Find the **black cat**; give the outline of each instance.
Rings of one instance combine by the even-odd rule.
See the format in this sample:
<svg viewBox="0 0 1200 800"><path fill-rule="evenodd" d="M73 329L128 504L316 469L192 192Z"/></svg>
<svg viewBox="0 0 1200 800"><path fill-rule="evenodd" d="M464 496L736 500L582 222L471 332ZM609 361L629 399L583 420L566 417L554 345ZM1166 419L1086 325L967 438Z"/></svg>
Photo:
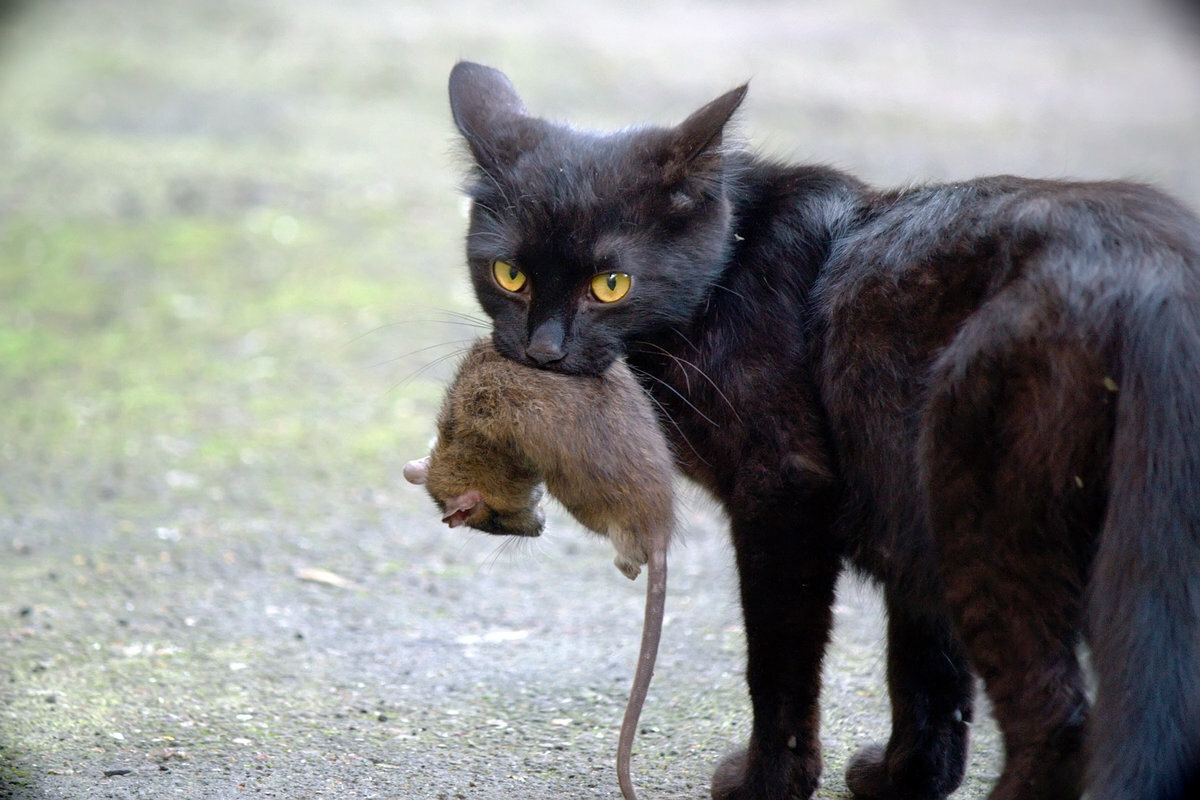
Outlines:
<svg viewBox="0 0 1200 800"><path fill-rule="evenodd" d="M847 773L849 788L863 798L942 798L963 779L974 670L983 679L1003 733L1007 761L992 798L1192 798L1200 796L1200 221L1151 188L1121 183L1060 183L1001 177L894 192L876 192L836 170L771 164L729 144L722 131L746 92L743 86L706 105L677 127L592 134L530 116L506 77L491 68L461 62L450 75L452 114L473 155L468 260L479 303L493 319L496 347L514 360L566 373L596 374L624 356L660 406L682 470L721 500L731 520L748 644L747 676L754 718L749 746L720 763L711 786L714 798L805 798L815 791L821 768L818 734L819 679L836 577L846 562L880 582L888 609L888 678L894 723L889 742L858 751ZM1076 652L1082 638L1090 645L1097 687L1090 703Z"/></svg>

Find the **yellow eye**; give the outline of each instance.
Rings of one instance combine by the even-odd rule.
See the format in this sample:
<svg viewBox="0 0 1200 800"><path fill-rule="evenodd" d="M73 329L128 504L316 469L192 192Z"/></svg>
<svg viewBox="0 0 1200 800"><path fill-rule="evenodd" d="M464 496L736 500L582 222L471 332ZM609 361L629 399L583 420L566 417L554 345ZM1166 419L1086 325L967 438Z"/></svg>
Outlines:
<svg viewBox="0 0 1200 800"><path fill-rule="evenodd" d="M602 303L611 303L622 299L629 291L631 287L631 277L625 273L613 272L599 274L593 277L590 285L593 296Z"/></svg>
<svg viewBox="0 0 1200 800"><path fill-rule="evenodd" d="M515 293L520 291L525 285L527 281L525 274L513 265L505 261L497 260L492 263L494 278L501 288L507 291Z"/></svg>

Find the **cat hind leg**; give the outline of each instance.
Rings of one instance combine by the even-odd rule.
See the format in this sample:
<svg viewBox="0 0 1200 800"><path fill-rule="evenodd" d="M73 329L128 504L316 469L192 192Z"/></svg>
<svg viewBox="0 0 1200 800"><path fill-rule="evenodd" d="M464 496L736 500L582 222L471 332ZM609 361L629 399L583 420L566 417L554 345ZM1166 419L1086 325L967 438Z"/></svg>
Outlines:
<svg viewBox="0 0 1200 800"><path fill-rule="evenodd" d="M939 360L923 423L921 459L931 527L938 550L947 602L974 669L984 681L1005 744L1005 765L990 800L1067 800L1081 796L1083 778L1084 734L1089 708L1077 652L1083 629L1083 595L1092 544L1103 511L1105 466L1112 416L1099 357L1050 312L1038 313L1028 295L1013 294L995 301L969 322Z"/></svg>
<svg viewBox="0 0 1200 800"><path fill-rule="evenodd" d="M868 745L854 754L846 773L847 786L859 800L940 800L955 790L961 782L965 771L969 724L973 713L973 680L963 652L947 621L940 614L916 613L888 593L888 683L893 711L893 731L887 744Z"/></svg>

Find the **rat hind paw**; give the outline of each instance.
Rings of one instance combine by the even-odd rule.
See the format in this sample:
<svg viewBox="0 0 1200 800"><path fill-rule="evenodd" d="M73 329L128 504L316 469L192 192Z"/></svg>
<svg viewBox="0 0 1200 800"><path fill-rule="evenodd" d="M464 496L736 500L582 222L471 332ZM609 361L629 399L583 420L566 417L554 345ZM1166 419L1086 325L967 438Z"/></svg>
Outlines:
<svg viewBox="0 0 1200 800"><path fill-rule="evenodd" d="M631 559L624 555L618 554L614 559L614 564L621 573L631 580L636 580L640 573L641 569L641 563Z"/></svg>
<svg viewBox="0 0 1200 800"><path fill-rule="evenodd" d="M618 570L631 580L636 579L640 573L640 568L648 562L649 556L642 538L622 526L610 525L604 533L616 551L614 563Z"/></svg>

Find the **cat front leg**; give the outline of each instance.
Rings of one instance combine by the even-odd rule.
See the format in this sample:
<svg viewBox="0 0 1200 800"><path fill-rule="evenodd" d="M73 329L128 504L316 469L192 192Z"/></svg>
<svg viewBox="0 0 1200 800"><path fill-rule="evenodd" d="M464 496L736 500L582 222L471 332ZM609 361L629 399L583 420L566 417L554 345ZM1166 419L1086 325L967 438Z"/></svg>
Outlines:
<svg viewBox="0 0 1200 800"><path fill-rule="evenodd" d="M747 679L753 712L752 734L747 747L724 758L713 776L712 793L713 800L806 800L818 787L822 764L818 732L821 663L830 632L835 583L840 569L840 558L825 536L805 536L798 530L795 510L780 509L777 515L732 521L748 650Z"/></svg>

